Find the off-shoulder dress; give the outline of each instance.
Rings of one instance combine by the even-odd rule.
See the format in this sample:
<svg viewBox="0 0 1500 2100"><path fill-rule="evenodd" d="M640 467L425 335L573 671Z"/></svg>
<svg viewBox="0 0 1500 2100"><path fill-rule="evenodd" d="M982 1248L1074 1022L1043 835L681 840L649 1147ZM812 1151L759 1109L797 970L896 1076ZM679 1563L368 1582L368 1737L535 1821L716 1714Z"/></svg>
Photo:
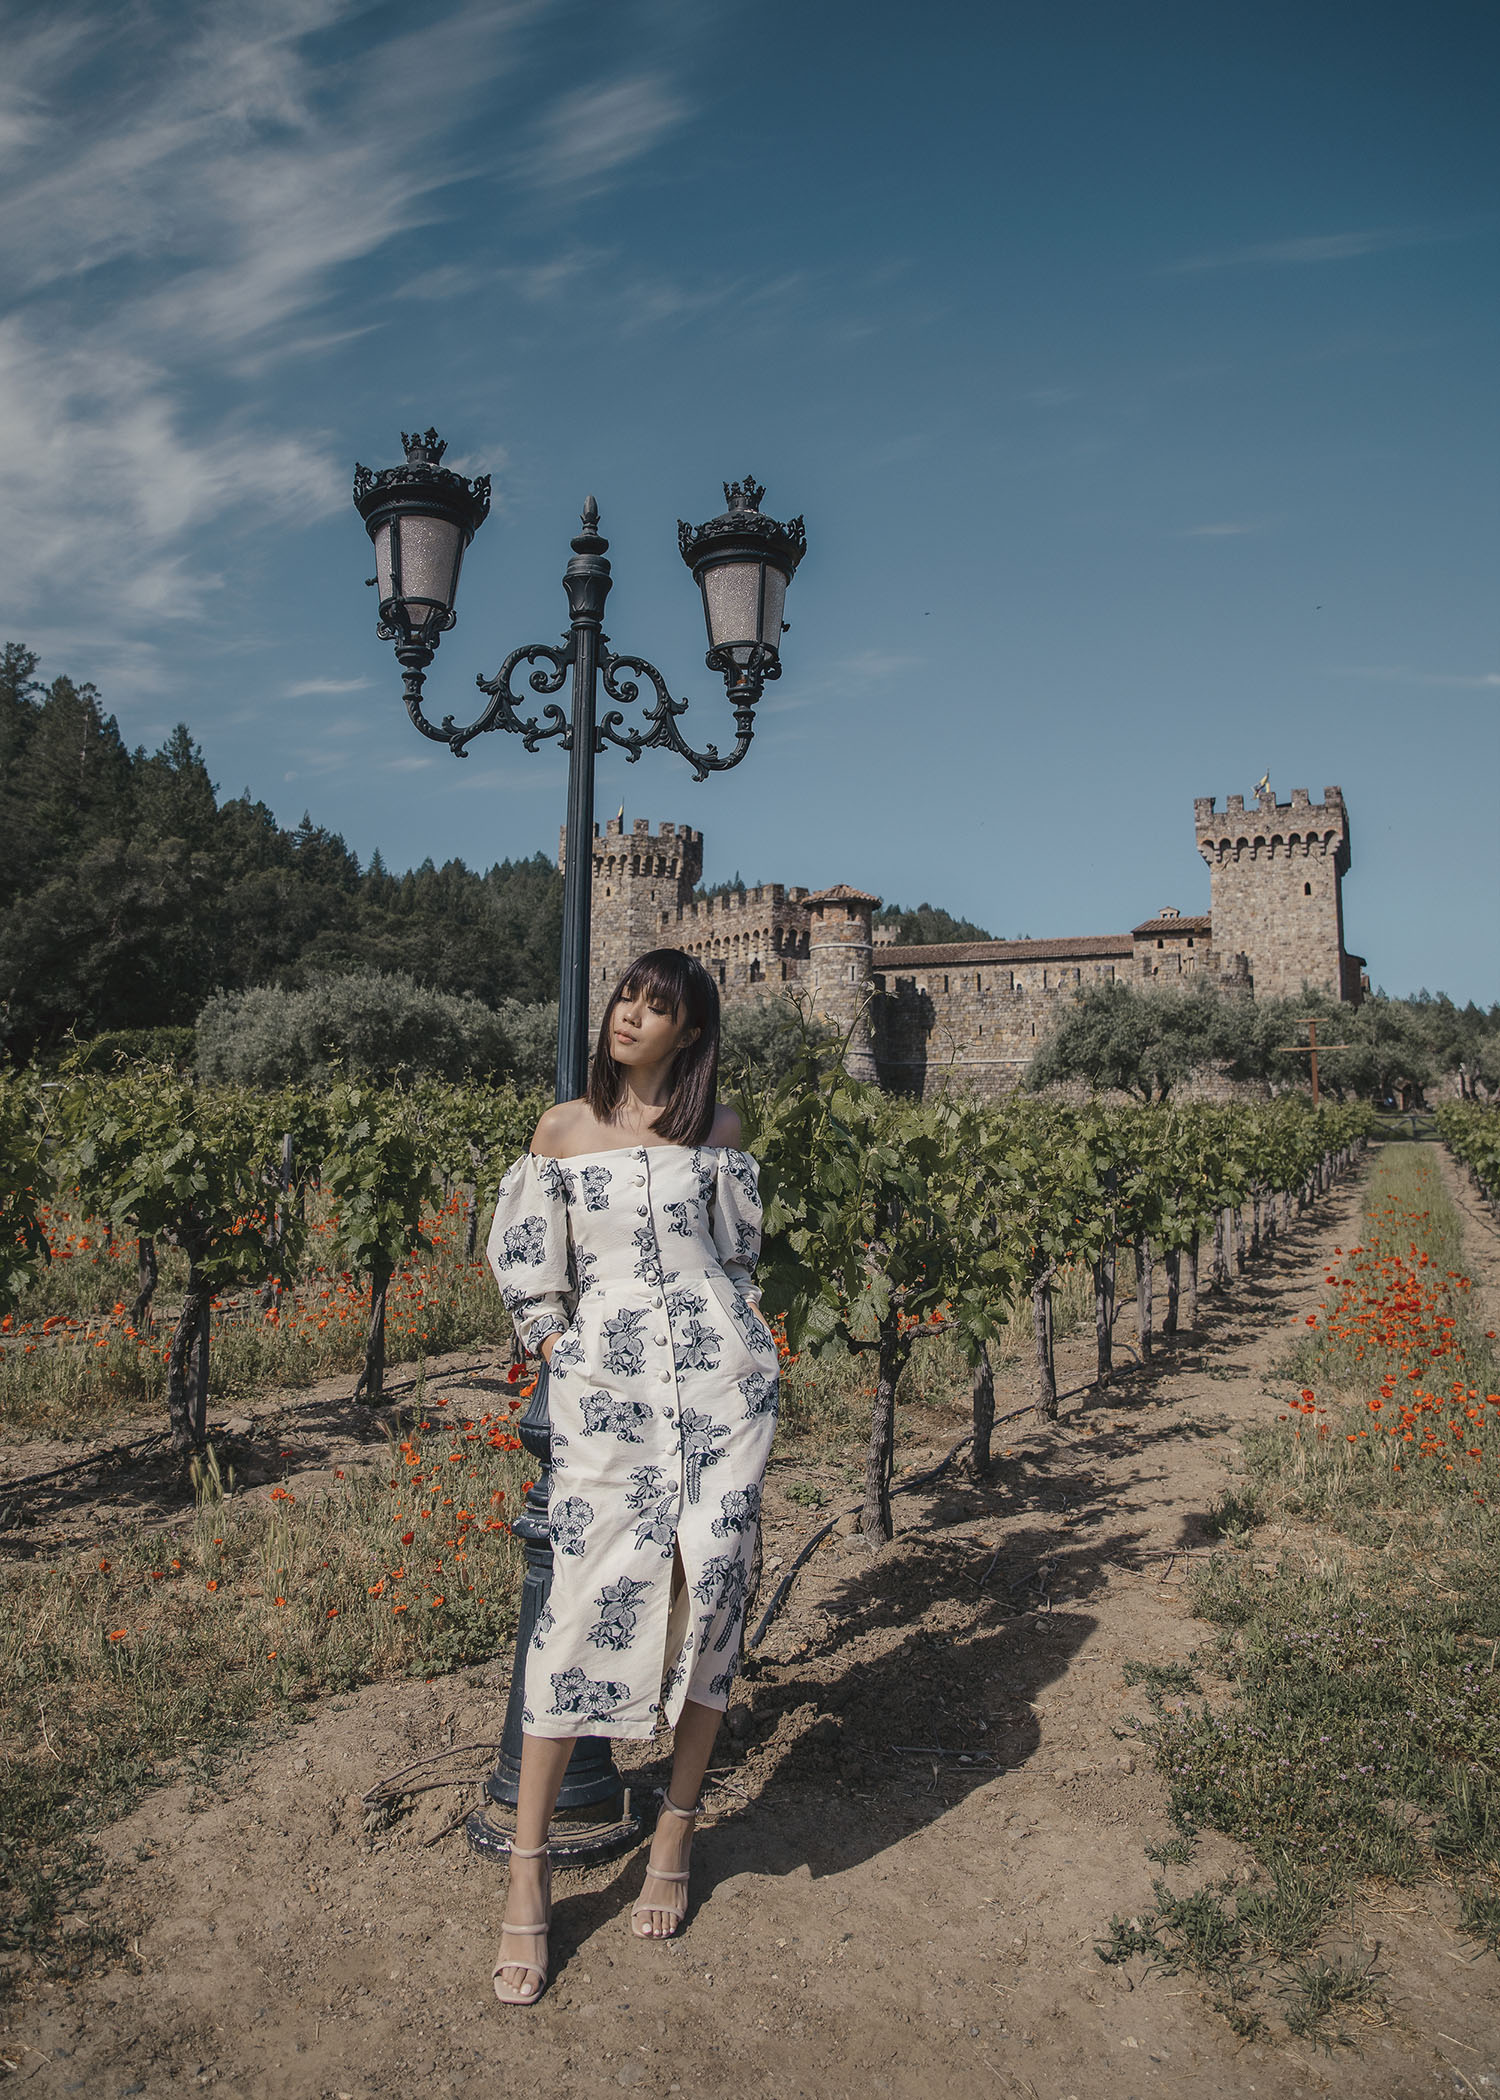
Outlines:
<svg viewBox="0 0 1500 2100"><path fill-rule="evenodd" d="M779 1391L777 1347L759 1314L753 1271L760 1249L761 1210L754 1159L732 1148L655 1145L557 1159L526 1153L502 1181L486 1253L506 1304L527 1350L558 1334L550 1359L552 1588L526 1656L526 1730L538 1735L650 1737L661 1714L674 1725L686 1699L724 1708L735 1673ZM671 1612L674 1544L686 1574L686 1589Z"/></svg>

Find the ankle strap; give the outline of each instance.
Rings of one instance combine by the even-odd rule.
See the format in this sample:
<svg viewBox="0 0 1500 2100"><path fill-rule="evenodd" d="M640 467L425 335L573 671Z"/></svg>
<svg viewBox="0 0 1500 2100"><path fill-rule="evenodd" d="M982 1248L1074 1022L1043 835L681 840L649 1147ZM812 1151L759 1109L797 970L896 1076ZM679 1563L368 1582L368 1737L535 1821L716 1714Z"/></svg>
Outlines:
<svg viewBox="0 0 1500 2100"><path fill-rule="evenodd" d="M682 1808L673 1803L667 1793L663 1791L661 1798L662 1807L678 1817L686 1819L694 1819L699 1812L701 1804L696 1804L691 1808Z"/></svg>
<svg viewBox="0 0 1500 2100"><path fill-rule="evenodd" d="M510 1848L510 1856L524 1858L536 1858L547 1854L551 1848L545 1843L537 1848L521 1848L512 1844Z"/></svg>

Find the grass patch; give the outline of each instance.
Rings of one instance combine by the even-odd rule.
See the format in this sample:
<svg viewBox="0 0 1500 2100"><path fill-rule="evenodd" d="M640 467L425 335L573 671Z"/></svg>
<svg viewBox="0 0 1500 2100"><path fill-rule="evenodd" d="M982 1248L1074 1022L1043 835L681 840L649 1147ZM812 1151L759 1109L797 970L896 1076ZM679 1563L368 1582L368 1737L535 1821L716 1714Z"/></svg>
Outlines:
<svg viewBox="0 0 1500 2100"><path fill-rule="evenodd" d="M1481 1947L1500 1944L1500 1566L1492 1492L1500 1443L1495 1357L1463 1269L1461 1230L1432 1148L1392 1144L1376 1157L1359 1243L1326 1278L1326 1299L1284 1369L1299 1380L1297 1403L1246 1439L1247 1486L1220 1498L1213 1528L1234 1540L1268 1519L1313 1527L1269 1572L1239 1552L1216 1555L1195 1575L1189 1595L1197 1615L1219 1629L1214 1659L1230 1695L1191 1702L1180 1667L1127 1666L1126 1679L1145 1688L1153 1710L1141 1733L1168 1788L1170 1813L1185 1837L1210 1828L1238 1841L1258 1868L1251 1887L1222 1883L1179 1897L1159 1881L1150 1913L1112 1926L1100 1957L1189 1968L1217 1989L1216 2005L1240 2032L1263 2028L1274 2007L1291 2033L1329 2047L1350 2040L1343 2018L1379 2002L1369 1963L1332 1961L1319 1946L1337 1903L1364 1884L1446 1879L1458 1892L1463 1928Z"/></svg>
<svg viewBox="0 0 1500 2100"><path fill-rule="evenodd" d="M1184 1698L1203 1690L1189 1664L1175 1663L1153 1664L1127 1660L1121 1669L1126 1685L1142 1685L1153 1706L1159 1710L1166 1697Z"/></svg>
<svg viewBox="0 0 1500 2100"><path fill-rule="evenodd" d="M1216 1498L1205 1515L1204 1528L1210 1537L1240 1542L1264 1519L1260 1496L1254 1489L1242 1490L1227 1489Z"/></svg>
<svg viewBox="0 0 1500 2100"><path fill-rule="evenodd" d="M502 1652L514 1626L523 1563L506 1515L519 1501L524 1460L506 1414L473 1426L428 1421L374 1464L353 1469L305 1502L283 1487L266 1499L227 1493L209 1454L196 1508L180 1527L136 1527L99 1550L57 1564L13 1564L0 1571L0 1679L5 1685L0 1754L0 1983L11 1985L31 1967L64 1974L115 1946L106 1934L71 1915L92 1876L89 1834L152 1786L206 1771L249 1726L297 1716L313 1697L391 1675L430 1677Z"/></svg>

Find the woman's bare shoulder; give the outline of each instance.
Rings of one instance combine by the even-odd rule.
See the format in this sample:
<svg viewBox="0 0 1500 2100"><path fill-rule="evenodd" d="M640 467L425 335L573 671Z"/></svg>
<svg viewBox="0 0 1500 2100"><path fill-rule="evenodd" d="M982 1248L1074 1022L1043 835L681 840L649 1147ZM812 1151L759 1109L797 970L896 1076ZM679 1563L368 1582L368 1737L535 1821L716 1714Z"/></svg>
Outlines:
<svg viewBox="0 0 1500 2100"><path fill-rule="evenodd" d="M531 1141L530 1149L534 1154L555 1158L564 1158L597 1148L597 1123L585 1098L556 1104L545 1111L539 1120Z"/></svg>
<svg viewBox="0 0 1500 2100"><path fill-rule="evenodd" d="M720 1104L716 1109L710 1135L710 1145L716 1148L741 1149L743 1138L741 1119L733 1108Z"/></svg>

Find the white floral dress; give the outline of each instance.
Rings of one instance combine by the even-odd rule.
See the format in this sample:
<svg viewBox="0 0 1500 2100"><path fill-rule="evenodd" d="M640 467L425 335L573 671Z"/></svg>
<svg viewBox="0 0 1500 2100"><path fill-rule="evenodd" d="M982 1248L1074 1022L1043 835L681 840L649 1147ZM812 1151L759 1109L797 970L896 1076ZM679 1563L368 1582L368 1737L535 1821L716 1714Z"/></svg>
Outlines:
<svg viewBox="0 0 1500 2100"><path fill-rule="evenodd" d="M762 1236L756 1163L737 1149L660 1145L556 1159L527 1153L509 1169L500 1187L487 1256L521 1340L534 1355L547 1335L560 1334L550 1356L552 1586L526 1657L525 1729L535 1735L650 1737L661 1714L674 1725L686 1699L723 1708L738 1665L748 1586L779 1392L778 1358L751 1279ZM676 1657L667 1654L674 1543L688 1579L672 1629L674 1642L687 1604L686 1625Z"/></svg>

